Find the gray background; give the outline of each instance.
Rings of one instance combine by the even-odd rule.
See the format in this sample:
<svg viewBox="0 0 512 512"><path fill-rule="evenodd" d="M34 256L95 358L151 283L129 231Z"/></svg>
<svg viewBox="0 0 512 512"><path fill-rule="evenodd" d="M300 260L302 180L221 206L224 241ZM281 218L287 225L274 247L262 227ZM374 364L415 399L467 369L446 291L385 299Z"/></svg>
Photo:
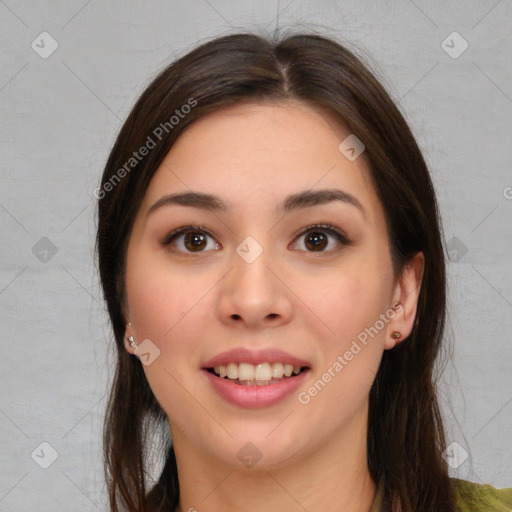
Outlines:
<svg viewBox="0 0 512 512"><path fill-rule="evenodd" d="M411 124L431 168L440 201L447 245L450 251L448 339L453 341L454 357L447 365L440 388L452 449L448 455L453 475L500 487L512 486L512 221L512 58L512 4L510 0L460 1L282 1L193 0L189 2L153 1L40 1L0 0L2 62L0 70L1 123L0 258L1 385L0 404L0 511L42 510L63 511L107 510L101 458L101 426L112 360L109 354L109 328L100 293L93 257L95 226L93 192L118 129L132 105L152 76L168 62L210 37L247 28L304 27L354 43L383 80ZM44 60L31 46L34 40L40 53L52 48L44 30L58 42L58 49Z"/></svg>

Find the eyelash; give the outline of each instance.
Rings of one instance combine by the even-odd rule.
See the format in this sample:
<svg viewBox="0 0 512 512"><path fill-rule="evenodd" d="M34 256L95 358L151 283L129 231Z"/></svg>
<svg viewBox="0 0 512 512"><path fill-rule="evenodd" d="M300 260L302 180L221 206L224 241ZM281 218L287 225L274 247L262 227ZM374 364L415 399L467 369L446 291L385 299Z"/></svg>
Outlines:
<svg viewBox="0 0 512 512"><path fill-rule="evenodd" d="M314 224L308 226L295 236L294 240L306 234L315 230L320 230L333 236L343 246L349 246L353 243L345 234L343 231L330 224ZM166 236L162 243L163 246L168 246L177 238L181 235L191 232L206 234L214 240L216 239L209 230L201 226L193 225L186 226L183 226L174 230ZM315 255L330 254L338 251L341 248L339 248L327 251L302 251ZM205 251L199 251L195 252L191 251L186 251L185 254L198 254ZM184 251L176 251L180 253Z"/></svg>

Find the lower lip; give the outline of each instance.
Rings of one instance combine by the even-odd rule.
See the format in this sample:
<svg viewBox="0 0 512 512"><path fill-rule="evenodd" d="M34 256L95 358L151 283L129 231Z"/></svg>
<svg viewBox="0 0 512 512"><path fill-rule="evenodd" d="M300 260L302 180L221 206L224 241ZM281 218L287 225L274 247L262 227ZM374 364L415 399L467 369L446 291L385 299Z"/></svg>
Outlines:
<svg viewBox="0 0 512 512"><path fill-rule="evenodd" d="M301 384L309 371L308 369L295 376L276 383L262 386L247 386L234 383L224 378L218 377L207 370L203 370L215 391L223 398L230 403L240 407L251 408L258 408L267 407L277 403L284 399L295 391Z"/></svg>

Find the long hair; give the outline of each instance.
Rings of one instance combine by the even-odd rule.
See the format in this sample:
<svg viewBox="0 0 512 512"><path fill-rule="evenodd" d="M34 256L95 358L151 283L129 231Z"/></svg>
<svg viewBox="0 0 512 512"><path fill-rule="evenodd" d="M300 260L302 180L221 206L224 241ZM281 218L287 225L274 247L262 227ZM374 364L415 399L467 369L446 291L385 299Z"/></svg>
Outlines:
<svg viewBox="0 0 512 512"><path fill-rule="evenodd" d="M152 393L139 361L125 350L123 338L126 326L124 273L127 244L135 218L151 178L180 134L196 120L207 114L244 101L298 101L329 113L365 144L364 157L369 167L372 181L385 213L394 273L398 277L416 252L423 251L425 265L414 328L408 338L394 349L385 351L370 393L367 456L369 471L374 481L385 480L384 501L386 508L408 512L450 512L456 510L446 464L441 455L445 447L445 436L436 394L434 366L442 345L446 310L445 258L439 213L432 181L422 154L406 122L387 92L360 58L338 42L320 35L303 33L274 37L243 33L216 38L199 46L164 69L143 92L122 127L108 159L99 188L97 246L100 277L117 348L117 363L104 422L105 473L112 512L123 510L143 512L174 510L179 501L177 466L171 440L161 449L163 470L156 482L149 483L148 473L150 440L155 431L165 432L168 428L166 415ZM133 156L142 146L151 147L144 156Z"/></svg>

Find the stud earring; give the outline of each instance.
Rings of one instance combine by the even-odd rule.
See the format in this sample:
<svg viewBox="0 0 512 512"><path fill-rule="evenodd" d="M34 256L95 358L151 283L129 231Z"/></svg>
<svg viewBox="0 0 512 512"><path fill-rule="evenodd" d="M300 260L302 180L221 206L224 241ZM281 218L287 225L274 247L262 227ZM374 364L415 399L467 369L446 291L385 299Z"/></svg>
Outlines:
<svg viewBox="0 0 512 512"><path fill-rule="evenodd" d="M394 338L395 342L395 347L400 341L400 339L402 335L399 331L393 331L392 335L390 335Z"/></svg>
<svg viewBox="0 0 512 512"><path fill-rule="evenodd" d="M133 336L129 336L127 339L130 344L130 345L135 351L137 348L137 346L134 341L134 337Z"/></svg>

